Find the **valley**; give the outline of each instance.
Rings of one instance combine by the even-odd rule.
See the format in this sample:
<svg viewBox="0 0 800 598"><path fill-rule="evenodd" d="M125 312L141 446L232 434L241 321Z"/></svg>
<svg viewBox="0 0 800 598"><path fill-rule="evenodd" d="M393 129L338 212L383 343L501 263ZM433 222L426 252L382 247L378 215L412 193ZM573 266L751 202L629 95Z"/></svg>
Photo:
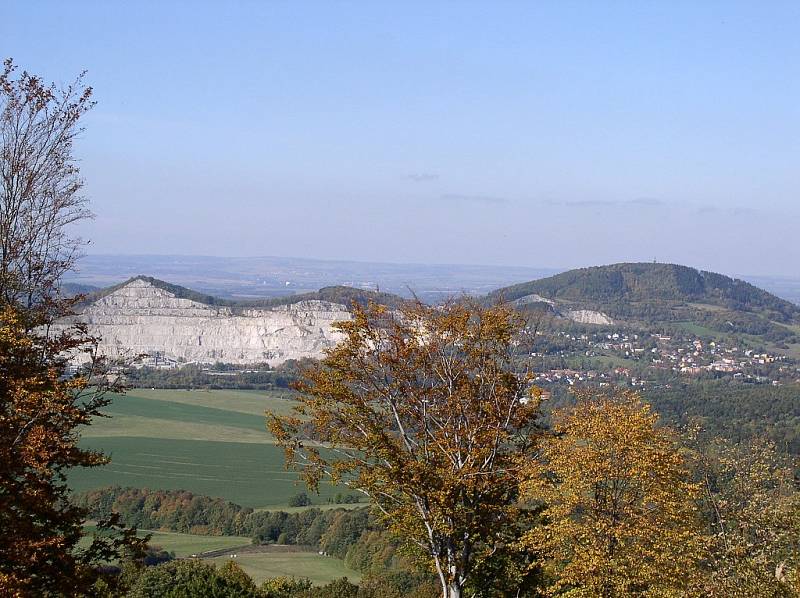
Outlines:
<svg viewBox="0 0 800 598"><path fill-rule="evenodd" d="M495 290L479 300L486 303L509 301L529 319L528 333L520 341L520 360L547 382L623 381L635 387L668 385L670 376L728 378L754 384L792 384L800 378L800 308L743 281L676 265L639 263L586 268ZM139 276L109 289L88 295L76 315L61 322L62 328L83 321L101 340L99 352L128 361L131 384L142 387L261 388L286 387L296 372L281 373L283 364L319 357L341 337L332 324L350 318L351 302L375 301L393 308L403 299L395 295L344 287L328 287L316 292L265 300L236 301L210 296L150 277ZM225 433L247 442L247 433Z"/></svg>
<svg viewBox="0 0 800 598"><path fill-rule="evenodd" d="M0 598L483 598L800 597L800 210L797 172L796 3L577 3L73 2L8 0L3 7L5 53L0 71L0 529Z"/></svg>
<svg viewBox="0 0 800 598"><path fill-rule="evenodd" d="M297 476L283 469L283 454L265 428L265 409L285 415L292 407L290 384L299 374L294 358L317 357L337 339L332 322L349 318L348 300L400 301L395 296L344 289L254 304L215 299L153 279L139 277L92 297L78 316L105 339L100 347L119 357L119 347L131 345L144 357L124 370L131 391L108 406L109 418L101 419L83 431L82 446L107 452L113 459L106 467L73 471L69 480L76 492L111 485L189 490L202 495L222 497L250 508L285 508L297 489ZM795 396L800 385L800 308L743 282L674 265L626 264L570 272L492 292L485 301L510 300L528 319L528 328L519 341L517 361L559 405L569 400L571 389L583 386L622 386L636 389L685 423L695 416L723 434L732 434L734 421L745 430L759 417L757 409L739 421L717 404L695 401L704 387L715 386L760 406L772 396L770 437L800 452L800 440L794 422L799 406L784 396ZM242 318L253 318L249 352L243 350ZM272 317L288 318L284 327L264 327L263 320ZM675 409L673 391L682 387L686 409ZM323 505L337 493L327 487L314 502ZM600 324L574 317L575 312L597 314ZM274 359L261 359L257 345L270 346ZM310 301L326 310L322 321L318 311L308 311Z"/></svg>
<svg viewBox="0 0 800 598"><path fill-rule="evenodd" d="M317 358L338 340L332 322L350 318L350 302L378 301L393 309L401 299L393 295L340 287L276 299L245 301L211 297L149 277L139 277L90 296L70 322L84 321L106 340L99 346L114 357L125 356L120 347L133 346L140 357L117 369L132 388L106 409L109 416L82 430L81 447L105 452L112 462L104 467L73 470L68 481L75 493L100 492L109 485L170 492L187 491L198 497L227 500L250 512L267 514L336 513L359 504L342 504L343 489L323 486L319 495L311 494L311 506L289 506L304 486L284 466L284 454L265 428L264 411L287 415L294 403L290 384L298 379L301 361ZM528 322L517 344L516 367L530 371L545 397L544 414L573 402L574 388L634 388L659 412L664 423L681 427L698 425L704 434L742 442L764 436L794 454L800 453L799 397L800 379L800 308L742 282L675 266L626 264L572 272L495 291L480 299L486 303L509 300ZM303 576L320 585L342 576L357 580L361 574L344 566L345 551L338 558L323 556L310 547L281 545L281 538L264 539L265 545L242 548L253 539L247 535L217 535L200 527L190 534L168 528L157 531L150 543L182 557L209 552L208 560L219 565L234 558L255 581L278 575ZM281 325L271 324L273 318L285 318Z"/></svg>
<svg viewBox="0 0 800 598"><path fill-rule="evenodd" d="M292 407L284 392L204 391L133 389L124 395L116 396L106 412L111 417L97 420L82 431L81 447L104 452L112 458L111 463L97 468L77 469L70 473L69 484L75 494L114 485L167 490L186 490L198 495L218 497L256 510L298 512L310 507L288 507L291 498L305 489L295 473L285 471L283 451L275 446L264 424L264 410L286 415ZM142 528L138 535L151 534L150 545L184 559L198 555L217 565L233 559L258 583L269 577L290 576L309 579L316 584L324 584L342 576L357 581L361 574L345 566L341 559L321 555L307 547L271 551L268 546L257 549L240 550L251 543L250 537L186 533ZM337 505L334 500L343 491L323 484L320 494L312 494L312 507L325 509L355 507L359 504Z"/></svg>
<svg viewBox="0 0 800 598"><path fill-rule="evenodd" d="M317 552L291 546L254 546L249 538L238 536L219 536L172 532L160 530L139 529L138 537L150 536L149 544L153 550L166 552L178 559L198 558L210 564L223 565L226 561L234 560L258 585L267 578L283 576L309 579L315 585L322 585L342 577L357 581L362 576L357 572L347 567L341 559L321 555ZM93 525L84 526L86 535L80 545L85 546L89 545L90 534L96 531Z"/></svg>

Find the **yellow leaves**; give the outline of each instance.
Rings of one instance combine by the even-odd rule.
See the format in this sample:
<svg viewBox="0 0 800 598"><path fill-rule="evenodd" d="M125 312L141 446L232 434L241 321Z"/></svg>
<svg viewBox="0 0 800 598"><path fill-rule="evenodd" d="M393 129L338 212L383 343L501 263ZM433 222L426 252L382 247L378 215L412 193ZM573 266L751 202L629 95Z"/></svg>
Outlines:
<svg viewBox="0 0 800 598"><path fill-rule="evenodd" d="M694 501L698 494L697 486L692 484L670 432L656 427L656 416L633 393L620 392L612 396L579 396L576 406L553 414L555 438L544 445L542 459L531 466L530 477L522 489L529 498L544 502L547 525L531 531L525 541L528 546L549 555L548 567L557 579L552 591L559 592L568 588L580 588L589 596L614 596L635 593L643 595L691 595L699 579L699 565L704 546Z"/></svg>
<svg viewBox="0 0 800 598"><path fill-rule="evenodd" d="M78 428L88 422L104 402L92 391L80 394L88 385L84 378L62 379L58 359L52 359L64 342L77 347L81 340L61 337L54 343L30 333L18 312L7 306L0 311L0 455L3 520L9 531L0 542L0 570L6 576L0 579L0 594L12 594L11 587L22 588L26 595L38 595L36 588L47 587L57 593L74 588L75 580L83 561L77 560L71 549L79 538L84 511L70 506L61 475L69 467L98 465L107 461L102 454L79 449L76 445Z"/></svg>
<svg viewBox="0 0 800 598"><path fill-rule="evenodd" d="M704 501L711 520L710 528L713 533L712 560L713 569L712 586L718 595L777 596L798 594L797 577L798 566L797 539L800 528L800 504L790 461L780 455L770 443L758 441L745 445L732 445L722 441L717 441L698 455L700 475L705 482Z"/></svg>
<svg viewBox="0 0 800 598"><path fill-rule="evenodd" d="M20 576L4 574L5 573L0 572L0 595L10 598L23 598L27 595L20 588L25 587L26 583L25 580L20 578Z"/></svg>

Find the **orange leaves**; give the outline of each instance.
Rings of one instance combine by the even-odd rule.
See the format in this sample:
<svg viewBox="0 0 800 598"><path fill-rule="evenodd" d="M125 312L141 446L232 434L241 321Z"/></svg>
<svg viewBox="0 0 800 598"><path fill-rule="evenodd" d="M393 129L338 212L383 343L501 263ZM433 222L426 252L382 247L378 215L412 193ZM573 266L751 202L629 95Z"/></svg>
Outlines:
<svg viewBox="0 0 800 598"><path fill-rule="evenodd" d="M394 311L374 304L354 310L353 319L336 325L345 337L316 368L309 370L298 388L305 422L270 416L270 428L287 451L289 464L301 470L306 480L316 485L323 475L349 484L368 494L391 528L400 533L410 545L427 546L426 552L448 584L459 578L463 584L475 558L492 549L492 540L501 530L501 522L514 518L517 481L524 459L534 445L533 427L538 414L538 392L530 387L530 380L513 372L514 347L511 341L525 323L507 306L484 307L467 300L433 308L414 301Z"/></svg>
<svg viewBox="0 0 800 598"><path fill-rule="evenodd" d="M7 306L0 314L0 459L0 525L5 531L0 546L0 571L4 593L11 593L11 587L25 595L39 595L43 589L68 592L75 590L76 576L83 577L89 570L83 568L71 550L80 538L83 511L70 505L62 476L66 469L77 466L94 466L106 461L99 453L80 450L76 445L78 427L87 423L102 403L96 396L81 396L87 382L82 379L62 379L46 341L28 332L19 313Z"/></svg>

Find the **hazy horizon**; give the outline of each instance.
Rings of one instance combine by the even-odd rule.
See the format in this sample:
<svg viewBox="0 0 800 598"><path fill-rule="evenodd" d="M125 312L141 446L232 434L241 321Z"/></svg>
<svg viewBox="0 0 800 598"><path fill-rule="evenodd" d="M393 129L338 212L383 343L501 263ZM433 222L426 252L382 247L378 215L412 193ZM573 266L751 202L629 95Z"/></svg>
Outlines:
<svg viewBox="0 0 800 598"><path fill-rule="evenodd" d="M686 266L696 269L725 275L733 278L750 277L760 277L783 278L800 281L800 269L795 273L781 274L770 272L748 272L715 270L698 263L688 263L666 260L624 260L603 262L587 259L585 263L578 262L573 267L554 264L488 263L447 261L449 262L426 261L371 260L366 257L352 259L343 259L325 256L270 255L240 254L168 253L126 252L87 252L82 256L104 258L118 257L127 258L136 257L153 258L162 257L228 259L262 259L303 260L317 262L337 262L363 264L434 267L443 266L473 267L490 268L494 267L545 270L560 272L577 269L626 263L659 263ZM80 257L76 264L80 268Z"/></svg>
<svg viewBox="0 0 800 598"><path fill-rule="evenodd" d="M98 104L85 120L86 130L76 147L96 220L80 226L92 253L270 256L409 264L503 265L560 269L632 261L672 262L732 275L800 276L799 140L800 136L800 5L796 3L508 3L187 3L9 2L0 20L4 56L43 78L67 83L84 68Z"/></svg>
<svg viewBox="0 0 800 598"><path fill-rule="evenodd" d="M382 290L405 296L417 296L429 300L461 294L480 295L511 285L547 277L563 272L568 268L537 267L505 265L408 263L321 259L273 256L123 255L90 255L77 262L77 270L68 274L65 281L101 287L112 286L139 275L151 276L212 295L224 297L271 297L319 290L324 287L338 285ZM751 283L784 299L800 304L800 277L724 272L718 272ZM592 267L605 264L586 264Z"/></svg>

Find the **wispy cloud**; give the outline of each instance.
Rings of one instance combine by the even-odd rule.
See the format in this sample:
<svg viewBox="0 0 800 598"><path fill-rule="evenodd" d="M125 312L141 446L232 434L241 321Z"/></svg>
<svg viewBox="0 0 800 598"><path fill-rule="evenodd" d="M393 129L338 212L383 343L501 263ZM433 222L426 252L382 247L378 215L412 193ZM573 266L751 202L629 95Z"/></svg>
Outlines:
<svg viewBox="0 0 800 598"><path fill-rule="evenodd" d="M429 182L437 180L441 177L435 173L421 172L423 173L414 173L406 175L404 178L413 182L420 183Z"/></svg>
<svg viewBox="0 0 800 598"><path fill-rule="evenodd" d="M550 200L543 202L548 205L572 208L601 208L624 207L637 207L652 208L663 207L667 205L665 201L655 198L642 197L628 200L561 200L563 201Z"/></svg>
<svg viewBox="0 0 800 598"><path fill-rule="evenodd" d="M472 203L490 205L499 205L508 203L508 199L502 197L481 195L457 194L443 194L439 198L445 201L464 203Z"/></svg>
<svg viewBox="0 0 800 598"><path fill-rule="evenodd" d="M653 207L661 207L666 205L665 201L657 198L649 197L639 197L622 203L629 205L635 205Z"/></svg>
<svg viewBox="0 0 800 598"><path fill-rule="evenodd" d="M751 216L761 213L758 209L750 207L738 206L734 206L730 207L722 206L704 205L706 206L701 206L696 209L697 214L723 215L738 216Z"/></svg>
<svg viewBox="0 0 800 598"><path fill-rule="evenodd" d="M651 197L639 197L634 199L620 200L546 200L541 203L544 205L565 208L586 209L662 210L679 211L687 214L736 217L750 217L760 215L764 213L761 209L745 206L700 205L677 201L666 201L662 199Z"/></svg>

